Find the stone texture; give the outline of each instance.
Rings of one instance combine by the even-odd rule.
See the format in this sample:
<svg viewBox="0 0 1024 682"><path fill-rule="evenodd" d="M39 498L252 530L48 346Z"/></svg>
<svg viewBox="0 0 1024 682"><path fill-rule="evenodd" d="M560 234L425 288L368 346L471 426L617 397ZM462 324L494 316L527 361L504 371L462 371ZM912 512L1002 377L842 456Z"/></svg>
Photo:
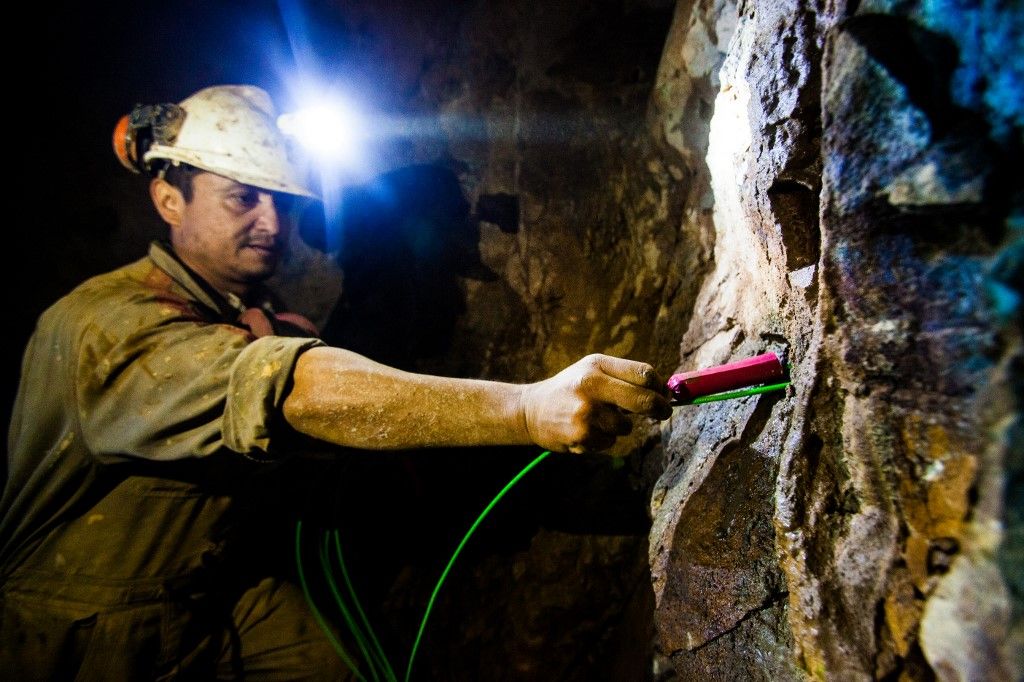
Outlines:
<svg viewBox="0 0 1024 682"><path fill-rule="evenodd" d="M768 651L780 678L844 679L1011 679L1020 642L1020 596L1009 593L1020 569L997 568L991 557L1018 550L1000 524L1020 517L1003 509L1005 475L1019 490L1019 474L1002 469L1018 424L1019 402L1007 390L1019 382L1019 317L994 315L989 274L998 263L1019 261L1013 190L995 176L1004 163L992 144L1007 132L995 124L1016 116L1013 106L995 111L955 90L956 78L976 78L981 59L962 57L974 75L952 75L958 57L949 47L971 45L971 36L950 36L956 12L969 27L983 15L1020 23L1008 6L949 7L940 22L931 4L852 10L843 5L775 2L727 8L739 17L719 75L721 85L711 118L706 157L714 199L714 268L704 281L681 346L681 367L703 366L768 350L788 350L794 382L785 396L750 398L748 406L714 404L679 412L663 430L664 469L652 492L651 558L659 642L682 678L739 679ZM717 544L701 541L722 517L752 529L772 525L772 543L751 529L740 546L722 533ZM732 646L728 665L707 659L705 642L727 632ZM691 28L721 21L720 15L686 2ZM785 595L786 612L772 621L755 619L775 596ZM738 452L749 468L742 486L728 476ZM774 492L753 506L747 493L764 489L757 477L770 479ZM766 636L772 646L742 645Z"/></svg>
<svg viewBox="0 0 1024 682"><path fill-rule="evenodd" d="M660 641L683 678L725 679L733 675L755 679L800 679L785 613L793 611L775 546L775 508L781 465L793 466L780 452L799 441L800 399L810 390L814 361L810 305L817 290L817 155L813 152L818 113L811 92L818 80L813 59L814 18L799 6L783 4L742 13L733 4L711 9L717 14L703 20L737 27L731 36L720 36L720 85L705 139L715 232L714 270L705 280L681 346L681 367L707 366L769 350L787 354L793 366L794 387L784 397L767 396L679 410L664 432L666 467L652 495L651 563L655 584ZM737 548L724 536L681 552L692 532L700 536L708 499L719 499L720 514L745 541ZM687 591L680 591L680 567L700 566L683 574ZM708 624L694 634L694 616ZM732 557L738 564L734 569L722 557ZM791 506L792 492L780 501ZM729 476L731 470L742 471L743 477Z"/></svg>

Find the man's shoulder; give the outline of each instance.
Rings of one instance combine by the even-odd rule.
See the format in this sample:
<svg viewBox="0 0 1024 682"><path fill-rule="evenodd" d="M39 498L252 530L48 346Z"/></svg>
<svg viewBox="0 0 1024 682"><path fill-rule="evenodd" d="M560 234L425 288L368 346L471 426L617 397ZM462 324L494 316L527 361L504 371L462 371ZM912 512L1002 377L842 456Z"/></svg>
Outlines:
<svg viewBox="0 0 1024 682"><path fill-rule="evenodd" d="M171 312L193 315L193 307L183 291L166 272L161 269L147 256L134 262L111 271L91 277L80 284L46 310L41 318L41 324L48 319L58 318L64 322L79 320L93 324L108 320L123 320L130 316L139 322L150 316L165 317Z"/></svg>

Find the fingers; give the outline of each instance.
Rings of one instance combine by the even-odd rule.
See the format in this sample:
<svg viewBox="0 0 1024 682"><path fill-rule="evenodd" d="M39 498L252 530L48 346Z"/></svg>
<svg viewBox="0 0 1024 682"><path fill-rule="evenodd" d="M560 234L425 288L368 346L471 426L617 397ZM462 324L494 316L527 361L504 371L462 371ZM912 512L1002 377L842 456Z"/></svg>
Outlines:
<svg viewBox="0 0 1024 682"><path fill-rule="evenodd" d="M580 453L587 452L599 452L612 448L619 437L628 435L633 429L633 421L616 406L605 404L600 404L593 408L588 421L588 426L586 430L586 436L579 440L576 446L569 448L570 452Z"/></svg>
<svg viewBox="0 0 1024 682"><path fill-rule="evenodd" d="M661 392L639 386L603 373L591 373L582 378L580 387L582 392L592 400L617 406L634 413L647 415L662 419L667 418L671 413L669 399Z"/></svg>
<svg viewBox="0 0 1024 682"><path fill-rule="evenodd" d="M588 357L604 374L637 386L642 386L662 393L665 389L665 384L652 366L646 363L606 355L596 354Z"/></svg>
<svg viewBox="0 0 1024 682"><path fill-rule="evenodd" d="M664 381L650 364L601 354L595 354L585 358L610 381L592 380L593 386L599 393L595 397L615 404L631 412L647 415L666 420L671 414L669 392Z"/></svg>
<svg viewBox="0 0 1024 682"><path fill-rule="evenodd" d="M534 442L547 449L575 452L606 450L614 446L616 439L633 432L634 422L630 413L666 420L673 413L669 400L669 391L650 364L610 356L595 354L586 357L556 375L534 385L524 393L523 414L526 431Z"/></svg>

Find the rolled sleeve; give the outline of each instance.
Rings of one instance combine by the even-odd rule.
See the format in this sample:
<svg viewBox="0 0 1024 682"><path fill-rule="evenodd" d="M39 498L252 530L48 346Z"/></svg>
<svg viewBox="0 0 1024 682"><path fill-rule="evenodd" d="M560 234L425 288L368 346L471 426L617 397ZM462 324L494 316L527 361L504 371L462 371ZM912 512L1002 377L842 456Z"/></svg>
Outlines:
<svg viewBox="0 0 1024 682"><path fill-rule="evenodd" d="M256 460L270 459L275 435L293 433L278 413L286 394L297 357L305 350L323 343L315 338L270 336L257 339L240 327L198 319L187 307L143 296L116 307L116 314L100 314L77 339L75 390L79 424L87 448L101 463L136 458L167 461L206 456L226 448Z"/></svg>
<svg viewBox="0 0 1024 682"><path fill-rule="evenodd" d="M244 348L231 368L223 421L223 444L230 449L243 454L272 453L272 424L281 429L281 407L290 387L292 373L298 357L307 349L324 344L316 339L268 336L256 340Z"/></svg>

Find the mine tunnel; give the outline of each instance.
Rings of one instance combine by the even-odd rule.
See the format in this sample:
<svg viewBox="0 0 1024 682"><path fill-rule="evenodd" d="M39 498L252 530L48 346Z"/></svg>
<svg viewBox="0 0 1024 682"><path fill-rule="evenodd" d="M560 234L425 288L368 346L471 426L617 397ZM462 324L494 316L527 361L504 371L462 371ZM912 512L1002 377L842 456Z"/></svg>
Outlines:
<svg viewBox="0 0 1024 682"><path fill-rule="evenodd" d="M115 122L139 103L176 102L205 86L235 83L259 85L286 109L313 85L351 100L363 115L358 164L317 174L322 202L297 205L285 256L269 284L280 305L311 320L325 342L407 372L524 384L541 381L593 352L652 364L662 378L775 352L787 375L779 390L675 407L665 421L632 416L632 430L605 452L554 453L514 484L459 547L478 514L540 453L536 446L447 447L370 453L349 448L292 464L277 482L286 510L269 516L247 562L300 584L364 678L448 681L1019 680L1024 672L1024 355L1021 344L1024 267L1024 15L1018 3L709 1L416 2L262 1L247 3L111 3L35 9L28 133L19 136L19 216L10 227L13 319L5 373L5 424L13 411L24 349L41 313L85 279L135 261L167 231L149 200L146 178L121 168L109 146ZM344 615L336 603L350 582L366 616Z"/></svg>

